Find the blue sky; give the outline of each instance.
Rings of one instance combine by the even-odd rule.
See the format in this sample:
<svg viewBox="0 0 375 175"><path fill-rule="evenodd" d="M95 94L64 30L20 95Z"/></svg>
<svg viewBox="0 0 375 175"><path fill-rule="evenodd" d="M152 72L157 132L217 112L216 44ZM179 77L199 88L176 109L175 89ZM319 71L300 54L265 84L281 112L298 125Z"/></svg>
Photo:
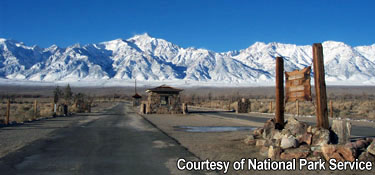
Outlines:
<svg viewBox="0 0 375 175"><path fill-rule="evenodd" d="M369 0L287 0L170 0L161 1L151 0L114 1L110 0L47 0L0 0L0 38L14 39L23 42L28 45L36 44L42 47L47 47L53 44L64 47L77 43L85 44L90 43L96 43L121 38L126 39L136 34L149 33L152 37L162 38L184 47L191 47L204 48L216 51L224 51L244 49L257 41L290 43L301 45L310 45L314 43L329 40L341 41L353 46L375 44L375 1Z"/></svg>

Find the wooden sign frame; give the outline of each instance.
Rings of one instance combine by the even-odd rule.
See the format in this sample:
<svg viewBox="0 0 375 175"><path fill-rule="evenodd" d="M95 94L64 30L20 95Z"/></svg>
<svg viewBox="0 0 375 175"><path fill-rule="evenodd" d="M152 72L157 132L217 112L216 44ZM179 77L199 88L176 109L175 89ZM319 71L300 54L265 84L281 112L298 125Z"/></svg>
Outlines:
<svg viewBox="0 0 375 175"><path fill-rule="evenodd" d="M311 72L311 66L310 66L301 70L297 70L290 72L285 72L286 86L286 97L285 101L287 102L302 101L312 101L311 90L311 82L310 84L311 78L310 74Z"/></svg>

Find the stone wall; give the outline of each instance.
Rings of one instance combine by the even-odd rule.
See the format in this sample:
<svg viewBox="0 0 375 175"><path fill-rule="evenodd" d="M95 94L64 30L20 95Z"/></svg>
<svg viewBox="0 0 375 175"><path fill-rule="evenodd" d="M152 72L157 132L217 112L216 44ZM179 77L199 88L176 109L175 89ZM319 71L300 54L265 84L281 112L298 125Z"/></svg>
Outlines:
<svg viewBox="0 0 375 175"><path fill-rule="evenodd" d="M146 110L147 102L142 102L140 106L140 112L141 114L145 114L148 112Z"/></svg>
<svg viewBox="0 0 375 175"><path fill-rule="evenodd" d="M187 114L188 112L188 107L186 103L182 103L182 106L183 114Z"/></svg>
<svg viewBox="0 0 375 175"><path fill-rule="evenodd" d="M335 119L337 120L332 120L332 124L331 128L334 133L335 134L333 136L335 140L334 141L335 144L345 144L350 141L351 131L351 123L343 120L339 120Z"/></svg>
<svg viewBox="0 0 375 175"><path fill-rule="evenodd" d="M237 102L237 106L236 113L246 113L250 112L250 107L251 105L249 100L244 98L242 99L241 100Z"/></svg>
<svg viewBox="0 0 375 175"><path fill-rule="evenodd" d="M372 137L366 138L359 138L355 141L352 142L349 140L351 131L351 126L350 122L337 120L333 122L332 130L311 126L306 123L298 121L295 117L290 117L286 122L284 129L280 130L276 129L276 123L274 119L269 119L264 125L264 127L256 129L244 140L245 144L252 145L259 147L260 154L274 160L289 160L303 158L314 161L324 158L327 162L331 159L335 159L338 161L348 161L352 162L358 159L361 161L375 161L375 141ZM335 142L340 144L334 144ZM334 135L337 137L332 137Z"/></svg>
<svg viewBox="0 0 375 175"><path fill-rule="evenodd" d="M151 92L149 92L148 97L147 105L146 109L146 113L149 114L181 114L183 113L182 109L182 105L180 101L180 97L179 94L162 94ZM162 96L167 96L168 98L168 104L161 104L161 100Z"/></svg>

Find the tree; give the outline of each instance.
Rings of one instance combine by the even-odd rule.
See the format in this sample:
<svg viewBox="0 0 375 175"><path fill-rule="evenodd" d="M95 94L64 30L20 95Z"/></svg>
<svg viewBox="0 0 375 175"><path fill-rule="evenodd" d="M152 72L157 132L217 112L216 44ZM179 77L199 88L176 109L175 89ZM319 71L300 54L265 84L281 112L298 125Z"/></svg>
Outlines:
<svg viewBox="0 0 375 175"><path fill-rule="evenodd" d="M196 96L196 94L192 94L191 97L191 103L194 104L195 104Z"/></svg>
<svg viewBox="0 0 375 175"><path fill-rule="evenodd" d="M78 112L82 112L85 106L85 95L82 93L77 93L74 97L74 102L77 108L78 108Z"/></svg>
<svg viewBox="0 0 375 175"><path fill-rule="evenodd" d="M59 99L63 94L64 93L60 90L59 86L56 86L56 87L53 93L54 93L54 102L55 104L58 103Z"/></svg>
<svg viewBox="0 0 375 175"><path fill-rule="evenodd" d="M70 85L68 84L65 89L64 92L64 98L66 103L69 104L70 104L71 99L72 101L73 94L71 90Z"/></svg>
<svg viewBox="0 0 375 175"><path fill-rule="evenodd" d="M212 95L211 90L208 94L208 100L211 101L212 99Z"/></svg>

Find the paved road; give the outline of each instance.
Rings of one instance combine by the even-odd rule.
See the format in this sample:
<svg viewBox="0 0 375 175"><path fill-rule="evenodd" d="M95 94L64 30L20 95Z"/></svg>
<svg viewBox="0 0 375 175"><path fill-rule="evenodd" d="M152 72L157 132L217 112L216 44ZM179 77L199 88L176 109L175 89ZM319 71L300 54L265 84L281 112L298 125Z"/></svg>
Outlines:
<svg viewBox="0 0 375 175"><path fill-rule="evenodd" d="M193 155L173 140L155 128L142 118L129 110L129 106L120 104L99 116L94 117L88 121L75 124L69 127L59 129L53 132L50 137L38 140L27 146L0 159L0 175L15 174L35 174L39 175L68 174L96 174L100 175L125 174L181 174L182 172L177 171L175 163L177 158L183 157L189 159L195 159Z"/></svg>
<svg viewBox="0 0 375 175"><path fill-rule="evenodd" d="M233 118L247 120L255 122L263 123L267 121L270 118L266 117L262 117L256 114L250 113L252 114L244 115L240 115L233 113L227 112L223 112L214 111L210 112L204 112L200 114L205 115L216 115L222 117ZM375 128L371 127L359 126L353 125L352 128L352 136L365 137L375 137ZM310 125L314 125L317 123L313 122L305 122L308 123Z"/></svg>

